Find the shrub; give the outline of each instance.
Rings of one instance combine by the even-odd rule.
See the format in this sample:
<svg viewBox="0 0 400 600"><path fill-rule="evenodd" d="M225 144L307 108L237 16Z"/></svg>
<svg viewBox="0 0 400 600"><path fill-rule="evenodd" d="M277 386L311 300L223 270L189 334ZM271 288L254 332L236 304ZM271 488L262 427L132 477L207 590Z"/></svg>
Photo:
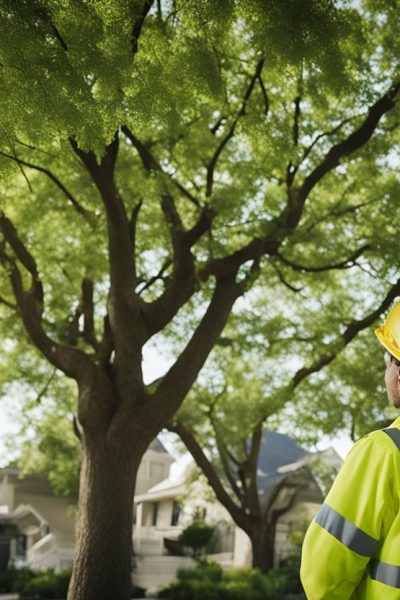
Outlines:
<svg viewBox="0 0 400 600"><path fill-rule="evenodd" d="M198 580L205 580L213 582L219 582L222 580L223 572L222 568L218 563L211 561L202 561L194 568L187 568L179 569L177 573L177 578L179 581Z"/></svg>
<svg viewBox="0 0 400 600"><path fill-rule="evenodd" d="M301 593L301 585L297 571L290 569L273 570L264 575L256 569L231 569L223 572L219 564L203 562L195 568L178 570L177 580L160 592L159 598L166 598L172 600L281 600L289 593Z"/></svg>
<svg viewBox="0 0 400 600"><path fill-rule="evenodd" d="M28 569L24 568L22 569L10 568L0 573L0 593L12 593L16 591L16 587L20 586L27 582L35 576L34 572Z"/></svg>
<svg viewBox="0 0 400 600"><path fill-rule="evenodd" d="M219 584L211 581L196 579L183 580L177 583L173 583L158 594L159 598L174 600L219 600L222 598Z"/></svg>
<svg viewBox="0 0 400 600"><path fill-rule="evenodd" d="M182 545L191 549L194 558L199 559L206 547L211 541L215 532L215 527L208 525L203 520L195 520L183 530L179 538Z"/></svg>
<svg viewBox="0 0 400 600"><path fill-rule="evenodd" d="M13 591L19 593L22 599L32 599L39 600L43 599L48 600L66 598L71 572L67 571L56 573L52 570L47 570L35 574L31 579L24 581L17 581Z"/></svg>

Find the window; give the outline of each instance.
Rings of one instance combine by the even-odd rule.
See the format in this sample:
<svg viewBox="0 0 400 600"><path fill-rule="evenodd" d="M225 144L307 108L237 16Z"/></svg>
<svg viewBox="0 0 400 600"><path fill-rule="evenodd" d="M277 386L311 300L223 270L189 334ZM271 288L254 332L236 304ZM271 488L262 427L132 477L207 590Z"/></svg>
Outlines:
<svg viewBox="0 0 400 600"><path fill-rule="evenodd" d="M157 525L158 509L158 503L154 503L153 506L152 523L153 526L155 526Z"/></svg>
<svg viewBox="0 0 400 600"><path fill-rule="evenodd" d="M181 508L178 502L174 501L173 504L171 519L171 526L175 526L178 525L181 511Z"/></svg>

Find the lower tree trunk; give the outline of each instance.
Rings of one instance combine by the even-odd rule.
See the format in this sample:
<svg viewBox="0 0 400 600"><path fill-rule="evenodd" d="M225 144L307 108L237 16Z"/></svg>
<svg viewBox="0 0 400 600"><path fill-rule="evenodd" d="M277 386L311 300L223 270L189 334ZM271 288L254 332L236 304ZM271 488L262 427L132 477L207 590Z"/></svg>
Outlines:
<svg viewBox="0 0 400 600"><path fill-rule="evenodd" d="M68 600L127 600L130 596L132 553L132 520L135 479L141 458L141 452L136 453L119 443L118 449L110 448L104 439L90 444L85 443L83 449L83 459L81 471L76 550L72 576L68 594Z"/></svg>
<svg viewBox="0 0 400 600"><path fill-rule="evenodd" d="M250 534L250 538L252 547L252 555L253 553L252 565L254 568L258 568L261 572L265 573L272 569L274 565L274 556L275 534L276 524L269 526L263 525L258 528L253 529Z"/></svg>

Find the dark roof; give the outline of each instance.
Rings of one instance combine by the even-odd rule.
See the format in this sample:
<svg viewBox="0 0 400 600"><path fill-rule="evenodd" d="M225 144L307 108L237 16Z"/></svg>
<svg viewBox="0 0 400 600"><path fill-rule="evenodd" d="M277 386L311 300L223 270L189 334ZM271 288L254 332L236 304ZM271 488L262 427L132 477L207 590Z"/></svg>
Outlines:
<svg viewBox="0 0 400 600"><path fill-rule="evenodd" d="M282 478L282 474L277 470L281 467L295 463L305 456L307 452L293 441L289 436L272 431L265 430L263 434L260 450L258 465L258 487L260 492L265 492L271 489Z"/></svg>
<svg viewBox="0 0 400 600"><path fill-rule="evenodd" d="M159 438L155 438L150 444L148 448L150 450L152 450L160 453L164 453L168 454L168 452L167 450L162 443Z"/></svg>

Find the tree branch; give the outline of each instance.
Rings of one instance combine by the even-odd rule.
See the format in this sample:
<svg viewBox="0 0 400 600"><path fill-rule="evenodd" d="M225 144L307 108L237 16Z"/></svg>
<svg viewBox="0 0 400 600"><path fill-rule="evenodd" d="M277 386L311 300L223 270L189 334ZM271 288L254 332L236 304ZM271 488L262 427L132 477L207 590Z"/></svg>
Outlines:
<svg viewBox="0 0 400 600"><path fill-rule="evenodd" d="M1 296L0 297L0 303L6 306L14 311L17 311L17 306L16 304L11 302L5 298Z"/></svg>
<svg viewBox="0 0 400 600"><path fill-rule="evenodd" d="M327 365L331 363L342 350L348 344L354 339L359 332L365 329L373 324L381 314L387 310L393 301L400 293L400 277L395 284L390 289L378 307L367 315L364 319L358 320L353 320L346 328L343 334L332 344L333 350L321 356L308 367L303 367L296 372L288 386L289 390L293 390L306 378L313 373L317 372Z"/></svg>
<svg viewBox="0 0 400 600"><path fill-rule="evenodd" d="M295 108L294 116L293 133L293 142L295 146L298 146L299 140L299 130L300 110L301 96L299 95L295 98L294 102Z"/></svg>
<svg viewBox="0 0 400 600"><path fill-rule="evenodd" d="M138 43L142 30L145 19L151 8L153 4L153 0L145 0L143 6L141 13L139 17L135 22L132 29L131 46L132 50L132 54L136 54L138 50Z"/></svg>
<svg viewBox="0 0 400 600"><path fill-rule="evenodd" d="M224 487L213 465L207 457L191 431L178 422L169 427L169 431L176 433L180 438L192 456L196 463L205 475L209 484L213 490L216 496L221 503L228 511L237 525L243 529L247 529L247 520L241 508L233 500Z"/></svg>
<svg viewBox="0 0 400 600"><path fill-rule="evenodd" d="M291 284L286 280L278 266L277 266L273 260L272 260L270 264L271 264L273 268L276 272L281 283L290 290L295 293L299 293L301 292L303 288L299 287L297 287Z"/></svg>
<svg viewBox="0 0 400 600"><path fill-rule="evenodd" d="M46 175L63 193L68 199L78 213L91 223L94 215L83 207L80 204L68 189L64 185L50 170L40 166L31 163L21 159L16 156L13 156L1 151L0 150L0 155L13 161L17 163L20 167L25 166L32 169L42 173Z"/></svg>
<svg viewBox="0 0 400 600"><path fill-rule="evenodd" d="M357 117L351 117L343 120L336 126L329 131L323 132L317 135L308 147L305 148L302 156L300 160L300 164L307 158L312 150L315 146L322 138L331 136L337 133L347 124L354 120Z"/></svg>
<svg viewBox="0 0 400 600"><path fill-rule="evenodd" d="M300 189L301 197L305 199L316 184L329 172L338 166L341 159L352 154L366 144L373 134L383 115L394 108L396 98L400 90L400 81L393 83L390 89L370 107L367 115L362 124L351 133L346 139L331 147L321 162L305 179Z"/></svg>
<svg viewBox="0 0 400 600"><path fill-rule="evenodd" d="M152 154L147 146L137 138L129 128L125 124L121 129L121 130L137 151L145 169L150 171L152 170L160 172L168 176L175 187L193 204L198 208L202 207L200 201L192 194L179 182L171 176L171 174L164 171L161 166Z"/></svg>
<svg viewBox="0 0 400 600"><path fill-rule="evenodd" d="M161 280L165 281L165 277L163 277L164 274L167 269L172 265L172 261L171 258L167 258L162 265L158 273L157 274L146 281L143 281L144 284L137 293L140 295L146 290L150 288L153 284L160 280Z"/></svg>
<svg viewBox="0 0 400 600"><path fill-rule="evenodd" d="M133 267L133 277L136 282L137 278L136 253L136 244L137 224L140 211L143 201L141 198L134 208L132 212L131 217L129 220L129 230L131 243L132 247Z"/></svg>
<svg viewBox="0 0 400 600"><path fill-rule="evenodd" d="M264 112L264 116L268 116L270 104L268 95L262 78L261 73L258 78L258 80L261 90L264 101L264 107L265 105Z"/></svg>
<svg viewBox="0 0 400 600"><path fill-rule="evenodd" d="M99 163L93 152L86 152L80 149L74 139L70 140L71 146L88 171L101 196L105 210L107 223L110 278L110 288L108 302L108 311L115 350L115 363L118 376L118 385L123 386L126 394L130 396L133 390L142 385L141 356L141 345L143 341L144 333L140 312L142 301L134 292L136 286L134 253L129 222L123 200L117 190L114 176L119 147L118 131L112 141L105 149L105 152Z"/></svg>
<svg viewBox="0 0 400 600"><path fill-rule="evenodd" d="M96 351L99 349L99 344L96 337L94 321L94 299L93 301L94 288L93 281L85 277L82 281L82 311L84 319L83 334L83 339Z"/></svg>
<svg viewBox="0 0 400 600"><path fill-rule="evenodd" d="M225 325L235 301L242 293L240 288L235 281L235 273L230 276L217 280L213 296L205 313L185 348L174 364L163 378L155 391L146 404L146 415L153 413L154 423L160 423L160 428L163 422L170 420L186 396L197 377L216 341L220 335Z"/></svg>
<svg viewBox="0 0 400 600"><path fill-rule="evenodd" d="M176 209L174 199L168 194L163 194L161 206L170 231L173 254L172 265L173 263L172 277L168 280L165 290L161 296L143 308L143 314L147 324L148 338L159 331L172 320L178 311L193 294L196 288L196 279L194 259L190 249L211 227L215 212L207 207L203 208L198 220L190 230L185 230L179 214Z"/></svg>
<svg viewBox="0 0 400 600"><path fill-rule="evenodd" d="M264 59L261 59L258 63L254 74L248 86L240 109L226 135L221 140L210 160L207 165L206 170L207 171L206 178L206 197L210 197L212 195L214 180L214 174L217 163L220 156L227 143L233 136L240 118L246 114L246 107L256 82L260 77L264 63Z"/></svg>
<svg viewBox="0 0 400 600"><path fill-rule="evenodd" d="M99 364L104 367L109 364L112 354L114 347L113 333L111 328L109 315L108 314L104 317L103 326L103 336L98 349L97 356Z"/></svg>
<svg viewBox="0 0 400 600"><path fill-rule="evenodd" d="M232 490L242 506L244 503L243 489L242 491L237 484L233 471L233 469L238 467L240 463L234 458L232 461L232 454L228 449L218 432L217 425L214 418L214 407L210 407L209 413L209 417L212 428L213 428L218 452L220 457L222 467L226 478Z"/></svg>
<svg viewBox="0 0 400 600"><path fill-rule="evenodd" d="M32 342L51 364L63 371L66 375L79 381L85 369L94 367L85 353L78 349L62 345L51 340L44 331L42 322L43 312L43 289L35 260L19 237L13 223L6 217L4 213L0 213L0 229L5 240L0 246L0 262L8 274L16 301L18 310L26 330ZM31 281L31 287L29 291L24 290L22 276L15 259L6 253L6 243L10 246L16 257L29 274Z"/></svg>
<svg viewBox="0 0 400 600"><path fill-rule="evenodd" d="M357 259L366 251L371 249L373 247L369 244L365 244L358 249L351 255L346 259L342 261L328 265L320 266L312 266L302 265L291 261L278 252L277 251L276 255L284 264L288 266L295 271L304 273L308 272L312 272L316 273L321 272L338 269L347 269L353 267L355 264Z"/></svg>
<svg viewBox="0 0 400 600"><path fill-rule="evenodd" d="M305 203L311 191L323 178L327 174L336 168L340 163L341 159L352 154L364 146L369 140L375 131L383 115L394 108L396 98L400 90L400 81L396 81L388 91L371 106L366 117L359 127L354 130L346 139L332 146L320 163L311 172L304 180L300 187L290 187L288 190L288 199L287 204L280 216L281 224L282 229L288 233L294 229L298 224L302 215Z"/></svg>

